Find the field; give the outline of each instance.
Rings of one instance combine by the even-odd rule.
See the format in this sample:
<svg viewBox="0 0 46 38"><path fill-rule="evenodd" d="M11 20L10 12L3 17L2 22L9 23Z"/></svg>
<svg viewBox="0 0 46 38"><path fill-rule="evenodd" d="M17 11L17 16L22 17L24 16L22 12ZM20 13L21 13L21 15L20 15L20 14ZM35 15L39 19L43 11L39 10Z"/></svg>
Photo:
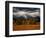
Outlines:
<svg viewBox="0 0 46 38"><path fill-rule="evenodd" d="M31 20L33 19L17 19L13 21L13 31L17 31L24 30L40 30L40 22L37 22L36 19Z"/></svg>

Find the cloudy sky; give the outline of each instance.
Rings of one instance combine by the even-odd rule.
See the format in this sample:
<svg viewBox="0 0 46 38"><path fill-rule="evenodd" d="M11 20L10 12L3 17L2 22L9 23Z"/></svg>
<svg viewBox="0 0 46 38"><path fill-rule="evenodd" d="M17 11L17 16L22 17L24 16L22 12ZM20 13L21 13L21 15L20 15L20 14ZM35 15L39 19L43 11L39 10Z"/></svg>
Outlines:
<svg viewBox="0 0 46 38"><path fill-rule="evenodd" d="M26 16L37 17L35 16L40 16L40 8L32 8L20 7L13 7L13 14L14 16L18 16L18 17L22 16L26 18L28 17Z"/></svg>

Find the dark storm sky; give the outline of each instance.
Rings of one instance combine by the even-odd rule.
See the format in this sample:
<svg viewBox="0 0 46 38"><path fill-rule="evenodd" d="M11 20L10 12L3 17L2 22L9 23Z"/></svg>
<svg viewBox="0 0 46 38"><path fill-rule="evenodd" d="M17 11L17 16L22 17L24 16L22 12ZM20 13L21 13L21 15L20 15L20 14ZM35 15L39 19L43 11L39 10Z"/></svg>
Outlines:
<svg viewBox="0 0 46 38"><path fill-rule="evenodd" d="M28 12L26 11L36 12L38 9L40 12L40 8L34 8L22 7L13 7L13 12L24 11Z"/></svg>

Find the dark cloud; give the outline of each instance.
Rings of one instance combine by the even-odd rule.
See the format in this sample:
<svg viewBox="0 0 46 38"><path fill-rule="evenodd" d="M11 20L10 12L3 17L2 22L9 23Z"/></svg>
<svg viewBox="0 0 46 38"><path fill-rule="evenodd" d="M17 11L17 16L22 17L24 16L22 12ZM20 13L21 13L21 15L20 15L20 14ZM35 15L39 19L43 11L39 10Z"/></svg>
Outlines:
<svg viewBox="0 0 46 38"><path fill-rule="evenodd" d="M40 11L40 8L34 8L22 7L13 7L13 12L24 11L28 12L26 11L35 12L38 11L36 10Z"/></svg>

